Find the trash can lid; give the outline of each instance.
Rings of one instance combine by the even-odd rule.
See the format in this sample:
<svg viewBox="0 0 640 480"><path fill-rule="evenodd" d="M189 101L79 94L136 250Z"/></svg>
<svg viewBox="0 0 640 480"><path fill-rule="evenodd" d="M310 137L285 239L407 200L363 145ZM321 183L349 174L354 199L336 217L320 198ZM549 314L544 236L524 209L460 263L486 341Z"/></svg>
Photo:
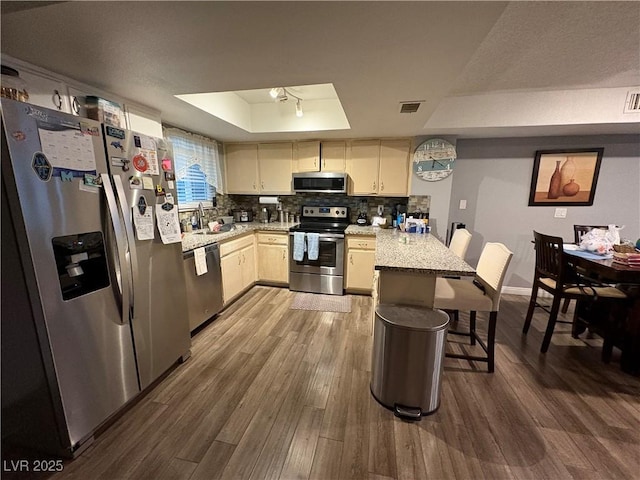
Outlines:
<svg viewBox="0 0 640 480"><path fill-rule="evenodd" d="M376 315L384 322L397 327L420 331L437 331L445 329L449 322L449 318L447 314L441 310L433 309L422 307L391 304L379 304L376 308Z"/></svg>

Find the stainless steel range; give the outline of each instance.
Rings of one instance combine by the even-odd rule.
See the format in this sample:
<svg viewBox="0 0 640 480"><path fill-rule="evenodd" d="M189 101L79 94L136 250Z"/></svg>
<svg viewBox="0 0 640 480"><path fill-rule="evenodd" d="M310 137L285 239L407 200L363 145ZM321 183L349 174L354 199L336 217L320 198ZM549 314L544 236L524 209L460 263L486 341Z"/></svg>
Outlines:
<svg viewBox="0 0 640 480"><path fill-rule="evenodd" d="M349 223L349 208L344 206L302 206L300 224L290 228L289 241L291 255L290 260L290 290L337 295L342 295L344 287L344 249L345 231ZM295 232L318 233L318 258L311 261L306 250L301 261L293 258Z"/></svg>

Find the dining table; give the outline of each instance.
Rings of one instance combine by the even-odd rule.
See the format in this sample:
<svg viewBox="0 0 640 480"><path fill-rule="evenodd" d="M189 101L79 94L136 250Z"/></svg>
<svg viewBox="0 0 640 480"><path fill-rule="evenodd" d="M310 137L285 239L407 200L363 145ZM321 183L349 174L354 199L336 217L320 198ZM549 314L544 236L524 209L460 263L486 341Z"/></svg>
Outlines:
<svg viewBox="0 0 640 480"><path fill-rule="evenodd" d="M565 243L564 253L568 262L581 269L587 277L594 278L603 283L613 284L627 294L629 300L622 309L614 306L592 310L591 320L596 323L595 315L599 317L598 321L609 325L613 323L616 328L604 328L613 338L607 338L605 333L605 347L608 342L614 342L621 350L620 364L623 371L635 375L640 375L640 268L636 268L623 264L614 261L611 254L602 256L571 247L567 248ZM575 308L586 310L587 304L583 303ZM603 346L603 353L607 350Z"/></svg>

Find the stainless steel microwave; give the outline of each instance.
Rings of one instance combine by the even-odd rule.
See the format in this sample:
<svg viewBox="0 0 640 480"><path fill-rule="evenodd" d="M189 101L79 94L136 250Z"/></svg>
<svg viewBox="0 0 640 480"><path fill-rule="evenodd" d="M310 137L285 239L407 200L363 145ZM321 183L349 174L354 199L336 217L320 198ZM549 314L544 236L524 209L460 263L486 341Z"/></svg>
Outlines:
<svg viewBox="0 0 640 480"><path fill-rule="evenodd" d="M346 173L334 172L306 172L304 173L294 173L292 181L293 185L293 191L302 193L306 192L325 193L335 193L348 194L348 176Z"/></svg>

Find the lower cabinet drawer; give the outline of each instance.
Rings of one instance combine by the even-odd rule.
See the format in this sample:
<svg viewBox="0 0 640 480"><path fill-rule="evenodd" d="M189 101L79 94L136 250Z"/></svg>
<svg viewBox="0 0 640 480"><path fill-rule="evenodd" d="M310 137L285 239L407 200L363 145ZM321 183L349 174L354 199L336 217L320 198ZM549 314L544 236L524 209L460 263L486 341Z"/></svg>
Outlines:
<svg viewBox="0 0 640 480"><path fill-rule="evenodd" d="M348 236L347 239L347 247L352 248L368 250L376 250L376 237Z"/></svg>
<svg viewBox="0 0 640 480"><path fill-rule="evenodd" d="M285 245L288 245L288 241L289 235L286 233L272 233L258 232L257 235L257 240L259 244Z"/></svg>
<svg viewBox="0 0 640 480"><path fill-rule="evenodd" d="M254 244L255 237L253 232L250 232L243 237L220 243L220 252L221 258L235 251Z"/></svg>

